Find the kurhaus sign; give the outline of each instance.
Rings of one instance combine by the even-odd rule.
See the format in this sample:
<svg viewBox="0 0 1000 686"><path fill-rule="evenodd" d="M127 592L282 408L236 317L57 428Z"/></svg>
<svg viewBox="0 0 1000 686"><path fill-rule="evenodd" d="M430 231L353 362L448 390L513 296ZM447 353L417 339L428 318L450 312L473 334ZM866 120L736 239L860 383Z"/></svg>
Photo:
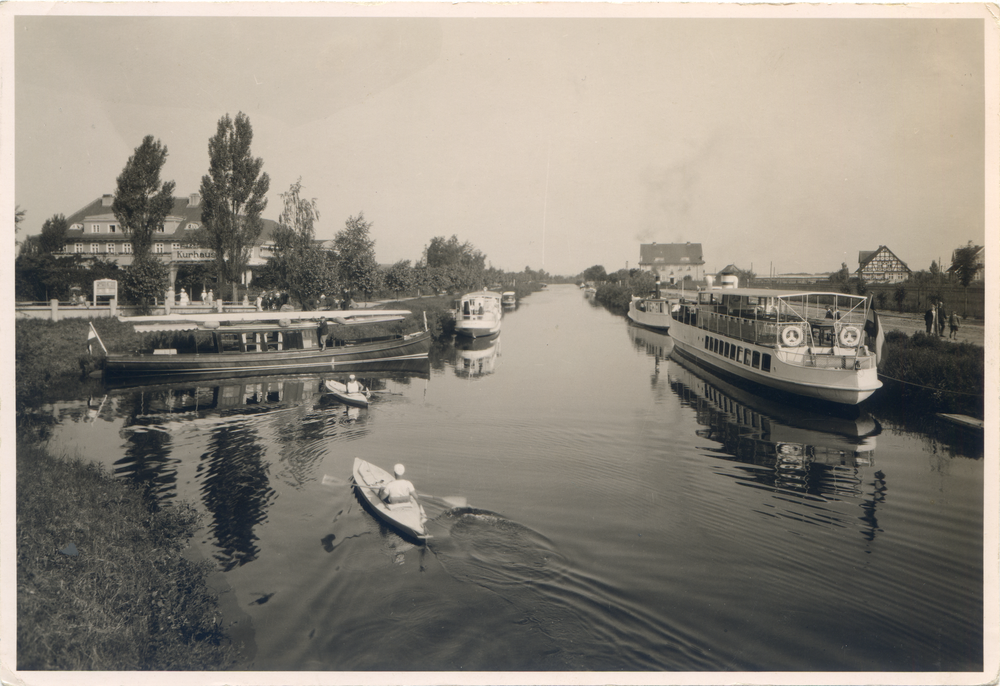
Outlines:
<svg viewBox="0 0 1000 686"><path fill-rule="evenodd" d="M95 280L93 286L94 303L97 303L98 298L103 297L109 297L117 300L118 292L118 281L111 279L103 279L99 280Z"/></svg>

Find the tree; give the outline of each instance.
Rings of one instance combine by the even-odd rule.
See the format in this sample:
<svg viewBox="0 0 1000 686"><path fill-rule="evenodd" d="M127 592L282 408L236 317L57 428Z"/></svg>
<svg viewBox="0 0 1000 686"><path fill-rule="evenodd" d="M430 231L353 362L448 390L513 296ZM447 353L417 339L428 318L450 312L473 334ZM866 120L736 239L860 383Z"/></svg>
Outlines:
<svg viewBox="0 0 1000 686"><path fill-rule="evenodd" d="M40 251L48 254L60 252L66 244L66 234L69 228L69 225L64 215L60 214L55 214L43 224L39 241L39 247Z"/></svg>
<svg viewBox="0 0 1000 686"><path fill-rule="evenodd" d="M162 297L169 284L168 270L165 264L152 256L147 256L135 260L124 270L121 280L121 289L125 301L139 305L142 313L147 315L155 303L157 297Z"/></svg>
<svg viewBox="0 0 1000 686"><path fill-rule="evenodd" d="M966 246L959 248L954 251L951 269L957 276L965 291L963 315L968 316L967 300L968 292L968 287L977 274L978 268L976 257L981 247L969 241Z"/></svg>
<svg viewBox="0 0 1000 686"><path fill-rule="evenodd" d="M841 269L831 274L829 278L832 283L839 286L844 286L849 282L850 276L850 271L846 263L842 262Z"/></svg>
<svg viewBox="0 0 1000 686"><path fill-rule="evenodd" d="M600 281L605 281L609 278L603 265L594 265L584 270L582 276L584 280L593 282Z"/></svg>
<svg viewBox="0 0 1000 686"><path fill-rule="evenodd" d="M394 292L397 300L401 291L406 291L413 288L415 282L413 269L411 268L409 260L402 260L397 262L387 269L384 275L384 281L386 288Z"/></svg>
<svg viewBox="0 0 1000 686"><path fill-rule="evenodd" d="M284 209L279 217L279 224L272 236L275 242L273 263L283 285L295 299L304 305L317 299L320 295L333 294L337 289L336 263L330 254L317 246L314 240L314 226L319 217L316 199L307 200L301 197L302 186L301 178L290 186L289 191L281 194Z"/></svg>
<svg viewBox="0 0 1000 686"><path fill-rule="evenodd" d="M970 240L966 246L956 249L953 254L951 269L956 275L961 285L966 288L971 284L977 274L978 268L976 257L982 246L974 245Z"/></svg>
<svg viewBox="0 0 1000 686"><path fill-rule="evenodd" d="M907 291L904 284L900 283L894 288L893 297L897 305L897 311L902 312L907 293Z"/></svg>
<svg viewBox="0 0 1000 686"><path fill-rule="evenodd" d="M173 205L174 181L160 183L160 173L168 155L167 148L148 134L129 158L117 181L117 187L112 206L112 210L121 227L122 233L131 240L135 260L141 260L150 253L155 232L163 227L164 222Z"/></svg>
<svg viewBox="0 0 1000 686"><path fill-rule="evenodd" d="M349 217L344 228L335 236L334 247L338 257L338 271L341 284L350 295L356 290L369 294L381 286L381 274L375 256L374 246L376 242L370 236L371 223L364 220L363 212L359 212L358 217Z"/></svg>
<svg viewBox="0 0 1000 686"><path fill-rule="evenodd" d="M203 199L202 218L206 245L215 251L215 260L220 280L232 284L233 300L238 299L238 286L247 268L253 247L264 226L260 216L266 207L270 180L266 172L262 172L263 159L252 157L250 149L253 133L249 118L240 111L234 121L228 114L219 120L216 135L209 140L210 173L202 177L200 191Z"/></svg>
<svg viewBox="0 0 1000 686"><path fill-rule="evenodd" d="M20 228L20 224L24 219L26 215L26 211L21 209L18 205L15 208L15 248L18 244L16 237L16 235Z"/></svg>

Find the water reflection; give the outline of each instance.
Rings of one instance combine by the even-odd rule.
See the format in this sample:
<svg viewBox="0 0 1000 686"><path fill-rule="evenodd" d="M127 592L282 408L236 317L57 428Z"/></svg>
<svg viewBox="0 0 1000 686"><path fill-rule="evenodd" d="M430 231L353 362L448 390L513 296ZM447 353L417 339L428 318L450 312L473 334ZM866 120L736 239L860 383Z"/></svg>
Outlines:
<svg viewBox="0 0 1000 686"><path fill-rule="evenodd" d="M463 339L455 341L455 372L459 377L470 378L491 374L495 371L500 353L500 335L493 337L478 338L469 340Z"/></svg>
<svg viewBox="0 0 1000 686"><path fill-rule="evenodd" d="M668 376L672 390L688 405L697 409L699 424L705 427L697 435L721 442L722 452L740 462L766 468L747 470L747 475L754 483L788 492L824 497L860 497L862 481L859 468L874 465L876 437L882 429L869 414L862 412L853 417L840 417L773 401L736 386L685 360L671 359Z"/></svg>

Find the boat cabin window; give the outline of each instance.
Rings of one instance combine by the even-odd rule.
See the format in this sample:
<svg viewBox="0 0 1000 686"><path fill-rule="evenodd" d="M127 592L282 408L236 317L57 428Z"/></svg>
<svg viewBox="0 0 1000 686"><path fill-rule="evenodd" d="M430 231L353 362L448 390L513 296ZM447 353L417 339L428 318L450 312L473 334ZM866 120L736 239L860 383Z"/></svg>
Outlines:
<svg viewBox="0 0 1000 686"><path fill-rule="evenodd" d="M744 364L749 366L751 363L751 350L749 349L745 349L743 362Z"/></svg>
<svg viewBox="0 0 1000 686"><path fill-rule="evenodd" d="M771 355L766 353L762 354L761 370L766 372L770 372L771 368Z"/></svg>
<svg viewBox="0 0 1000 686"><path fill-rule="evenodd" d="M225 353L228 352L242 352L242 342L239 334L233 333L221 333L218 335L219 347L219 352Z"/></svg>
<svg viewBox="0 0 1000 686"><path fill-rule="evenodd" d="M755 368L760 368L760 352L755 350L752 354L752 366Z"/></svg>

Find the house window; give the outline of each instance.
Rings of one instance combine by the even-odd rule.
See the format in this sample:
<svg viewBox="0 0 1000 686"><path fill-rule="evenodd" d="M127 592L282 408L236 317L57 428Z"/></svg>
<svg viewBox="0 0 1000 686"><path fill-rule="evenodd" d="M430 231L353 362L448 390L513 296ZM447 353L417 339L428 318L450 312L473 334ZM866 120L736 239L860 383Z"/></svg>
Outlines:
<svg viewBox="0 0 1000 686"><path fill-rule="evenodd" d="M90 252L93 254L99 253L99 244L97 243L91 243L90 246Z"/></svg>
<svg viewBox="0 0 1000 686"><path fill-rule="evenodd" d="M180 243L176 243L176 242L171 244L171 247L172 251L177 251L181 249Z"/></svg>
<svg viewBox="0 0 1000 686"><path fill-rule="evenodd" d="M122 246L122 254L132 254L132 244L130 243L124 243Z"/></svg>
<svg viewBox="0 0 1000 686"><path fill-rule="evenodd" d="M109 242L107 245L107 253L110 255L114 255L116 251L115 250L115 244Z"/></svg>
<svg viewBox="0 0 1000 686"><path fill-rule="evenodd" d="M100 233L100 225L95 223L96 224L91 224L91 233Z"/></svg>
<svg viewBox="0 0 1000 686"><path fill-rule="evenodd" d="M74 248L74 252L77 253L83 253L84 251L84 244L82 243L76 243Z"/></svg>
<svg viewBox="0 0 1000 686"><path fill-rule="evenodd" d="M197 223L191 222L186 225L186 230L197 230L201 226Z"/></svg>
<svg viewBox="0 0 1000 686"><path fill-rule="evenodd" d="M117 225L115 224L109 224L109 232L112 233L116 233L117 231Z"/></svg>
<svg viewBox="0 0 1000 686"><path fill-rule="evenodd" d="M164 251L164 244L162 243L155 243L154 246L154 252L157 254L162 254Z"/></svg>
<svg viewBox="0 0 1000 686"><path fill-rule="evenodd" d="M156 230L157 233L165 233L165 226L161 224Z"/></svg>

